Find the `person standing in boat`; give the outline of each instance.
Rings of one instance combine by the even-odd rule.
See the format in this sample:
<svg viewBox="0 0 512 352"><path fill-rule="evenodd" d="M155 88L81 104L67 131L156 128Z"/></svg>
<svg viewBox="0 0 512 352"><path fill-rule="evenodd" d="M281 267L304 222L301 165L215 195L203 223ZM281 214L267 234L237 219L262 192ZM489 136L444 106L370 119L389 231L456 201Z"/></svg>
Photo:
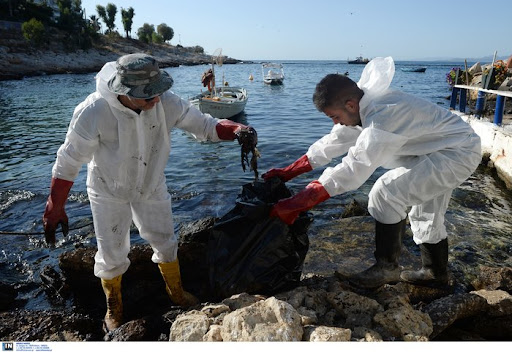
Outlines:
<svg viewBox="0 0 512 352"><path fill-rule="evenodd" d="M418 97L389 88L395 71L392 57L374 59L366 66L358 83L343 75L330 73L317 84L313 97L313 101L318 110L328 116L334 124L331 132L310 146L306 154L287 167L271 169L263 175L264 179L275 177L287 181L299 175L327 164L334 158L346 154L340 164L326 169L318 179L308 184L305 189L290 198L281 200L272 207L270 216L276 216L286 223L292 224L299 214L332 197L358 188L380 167L388 169L375 183L369 195L368 211L375 220L375 254L376 264L350 278L351 283L364 288L375 288L387 283L394 283L400 280L416 284L445 285L448 281L447 265L448 259L448 246L445 216L452 192L474 172L481 160L481 141L471 126L450 111ZM414 241L421 249L422 267L418 270L400 271L399 260L407 215L409 219Z"/></svg>
<svg viewBox="0 0 512 352"><path fill-rule="evenodd" d="M153 250L152 261L157 263L166 285L166 289L172 301L181 306L186 307L199 303L194 296L183 289L177 255L178 243L174 230L170 195L167 188L164 172L170 153L170 132L175 127L191 133L199 141L235 141L242 129L255 132L253 128L228 120L220 120L201 112L169 90L173 84L173 78L161 68L155 58L145 54L137 53L122 56L115 62L106 63L96 77L96 90L75 108L64 143L60 146L52 172L51 187L43 217L46 243L54 245L56 229L60 223L65 236L68 228L68 220L64 206L74 181L84 163L88 163L87 189L92 213L97 244L94 273L100 279L108 304L103 327L109 332L122 324L123 310L121 291L121 278L130 265L128 254L130 250L130 227L133 220L142 238L148 241Z"/></svg>

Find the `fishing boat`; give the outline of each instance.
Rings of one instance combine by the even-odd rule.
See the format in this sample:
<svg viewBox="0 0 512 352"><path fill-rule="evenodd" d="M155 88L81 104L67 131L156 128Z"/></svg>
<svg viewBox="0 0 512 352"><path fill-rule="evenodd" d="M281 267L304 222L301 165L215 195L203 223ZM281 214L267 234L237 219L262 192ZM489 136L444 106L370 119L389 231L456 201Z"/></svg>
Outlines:
<svg viewBox="0 0 512 352"><path fill-rule="evenodd" d="M357 56L355 60L347 60L347 63L350 64L367 64L370 60L368 58L364 58L361 56Z"/></svg>
<svg viewBox="0 0 512 352"><path fill-rule="evenodd" d="M282 85L284 78L284 69L282 64L278 63L271 63L267 62L262 64L262 68L263 82L270 85Z"/></svg>
<svg viewBox="0 0 512 352"><path fill-rule="evenodd" d="M248 98L247 92L245 88L237 87L231 87L225 82L223 73L221 88L216 86L215 73L215 66L221 67L223 63L223 58L221 49L217 49L212 57L213 58L211 68L204 72L201 79L202 83L208 90L200 93L190 99L191 104L199 109L201 112L210 114L214 117L221 119L234 117L244 111Z"/></svg>
<svg viewBox="0 0 512 352"><path fill-rule="evenodd" d="M244 111L248 98L247 92L245 88L237 87L228 87L215 88L215 93L208 91L203 92L197 95L190 100L192 104L198 108L201 112L210 114L214 117L221 119L233 117Z"/></svg>
<svg viewBox="0 0 512 352"><path fill-rule="evenodd" d="M400 69L404 72L425 72L427 68L425 67L403 67Z"/></svg>

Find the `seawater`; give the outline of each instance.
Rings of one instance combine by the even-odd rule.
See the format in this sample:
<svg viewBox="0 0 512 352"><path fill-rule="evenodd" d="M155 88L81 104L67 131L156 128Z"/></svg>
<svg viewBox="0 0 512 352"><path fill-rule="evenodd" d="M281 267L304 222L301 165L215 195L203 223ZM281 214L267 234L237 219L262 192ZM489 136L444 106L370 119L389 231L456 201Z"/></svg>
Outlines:
<svg viewBox="0 0 512 352"><path fill-rule="evenodd" d="M42 232L42 216L48 194L52 167L57 150L64 139L75 106L95 89L94 73L31 77L16 81L0 81L0 231L22 233L18 235L0 234L0 281L17 286L27 302L27 308L34 308L44 302L44 294L40 287L40 272L47 265L56 266L61 253L83 245L95 245L92 222L85 185L86 171L85 165L74 183L66 208L72 230L66 239L59 233L56 249L46 249ZM233 86L243 86L250 96L245 110L237 121L254 126L258 133L258 148L262 155L258 161L260 174L273 167L286 166L305 153L311 144L331 130L331 120L315 109L311 99L316 83L328 73L346 73L357 82L364 65L350 65L342 61L282 61L286 77L283 86L268 86L263 83L260 62L216 66L217 85L224 81ZM179 129L171 132L172 150L165 173L169 190L172 195L176 230L183 224L208 216L221 216L232 208L242 185L253 181L254 175L251 171L242 172L240 148L236 142L218 143L198 142ZM451 253L464 265L512 266L512 227L512 195L488 169L480 168L456 190L446 217L448 229L452 235L450 242ZM396 71L392 87L422 97L448 109L450 92L444 76L453 67L463 67L463 63L443 62L396 62ZM333 198L313 209L314 222L310 229L310 241L316 241L316 227L340 217L343 207L353 199L365 199L373 183L383 171L379 169L359 190ZM166 68L175 80L172 90L186 100L203 89L200 78L209 65ZM299 191L309 182L320 176L322 170L314 170L287 183L293 191ZM400 67L427 66L426 73L403 72ZM132 243L143 243L134 228L132 234Z"/></svg>

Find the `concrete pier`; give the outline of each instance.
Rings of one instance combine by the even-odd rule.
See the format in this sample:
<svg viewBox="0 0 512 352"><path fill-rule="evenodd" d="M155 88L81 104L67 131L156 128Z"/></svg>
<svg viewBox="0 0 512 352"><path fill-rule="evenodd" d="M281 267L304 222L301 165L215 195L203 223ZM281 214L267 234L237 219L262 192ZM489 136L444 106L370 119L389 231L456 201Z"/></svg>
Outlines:
<svg viewBox="0 0 512 352"><path fill-rule="evenodd" d="M496 169L498 177L506 184L507 189L512 190L512 115L503 115L503 123L499 126L493 123L492 117L480 117L480 118L457 111L451 111L457 114L472 126L476 133L480 136L482 144L482 158L489 159L488 166Z"/></svg>

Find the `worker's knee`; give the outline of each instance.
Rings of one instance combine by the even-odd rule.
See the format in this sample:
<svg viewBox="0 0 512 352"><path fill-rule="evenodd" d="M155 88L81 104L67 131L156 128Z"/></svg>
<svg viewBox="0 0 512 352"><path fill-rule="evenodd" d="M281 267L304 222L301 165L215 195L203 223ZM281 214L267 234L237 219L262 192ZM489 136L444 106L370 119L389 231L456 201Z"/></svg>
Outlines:
<svg viewBox="0 0 512 352"><path fill-rule="evenodd" d="M397 223L406 218L407 214L405 205L399 198L392 194L380 178L375 184L369 194L368 210L374 219L385 224L392 224Z"/></svg>

